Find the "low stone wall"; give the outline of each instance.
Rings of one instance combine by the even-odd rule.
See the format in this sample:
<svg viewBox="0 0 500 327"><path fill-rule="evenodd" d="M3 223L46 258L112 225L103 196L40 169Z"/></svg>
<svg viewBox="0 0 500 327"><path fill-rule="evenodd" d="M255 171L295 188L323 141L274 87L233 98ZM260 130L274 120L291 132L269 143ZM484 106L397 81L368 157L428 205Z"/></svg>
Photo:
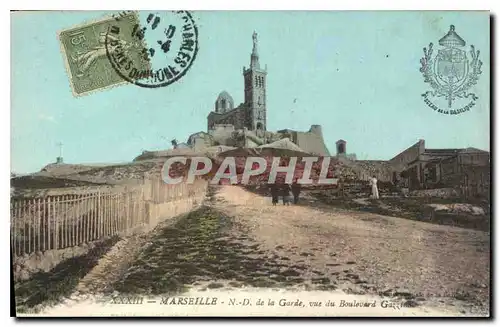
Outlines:
<svg viewBox="0 0 500 327"><path fill-rule="evenodd" d="M163 221L191 211L202 205L204 200L206 196L206 192L198 193L188 198L176 200L170 202L157 204L153 203L148 203L146 206L147 215L148 219L148 225L144 227L148 230L154 229L159 223Z"/></svg>
<svg viewBox="0 0 500 327"><path fill-rule="evenodd" d="M13 264L13 269L14 281L19 281L29 279L34 274L40 272L47 272L51 270L64 260L84 255L104 241L107 239L103 239L79 245L79 246L70 247L56 250L38 251L30 255L26 255L15 257Z"/></svg>
<svg viewBox="0 0 500 327"><path fill-rule="evenodd" d="M438 189L416 190L410 192L410 196L417 197L435 197L448 199L449 198L455 198L460 196L460 192L455 189L451 188L440 188Z"/></svg>

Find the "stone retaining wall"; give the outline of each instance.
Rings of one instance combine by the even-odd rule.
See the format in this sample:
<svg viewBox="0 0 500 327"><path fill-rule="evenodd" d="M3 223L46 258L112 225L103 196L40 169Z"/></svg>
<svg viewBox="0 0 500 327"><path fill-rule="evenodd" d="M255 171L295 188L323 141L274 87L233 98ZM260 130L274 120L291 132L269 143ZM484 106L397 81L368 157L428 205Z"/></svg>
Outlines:
<svg viewBox="0 0 500 327"><path fill-rule="evenodd" d="M157 204L153 203L148 203L146 206L146 210L149 221L148 225L146 227L147 230L151 230L155 228L159 223L163 221L191 211L202 205L204 201L206 196L206 192L202 193L198 193L188 198L176 200L170 202Z"/></svg>
<svg viewBox="0 0 500 327"><path fill-rule="evenodd" d="M30 255L26 255L15 257L13 264L14 281L19 281L29 279L34 274L40 272L47 272L51 270L64 260L84 255L106 239L83 244L76 246L63 249L42 251L38 251Z"/></svg>
<svg viewBox="0 0 500 327"><path fill-rule="evenodd" d="M416 190L410 192L410 196L419 197L431 197L446 198L444 199L451 198L455 198L460 196L460 192L453 188L440 188L438 189Z"/></svg>

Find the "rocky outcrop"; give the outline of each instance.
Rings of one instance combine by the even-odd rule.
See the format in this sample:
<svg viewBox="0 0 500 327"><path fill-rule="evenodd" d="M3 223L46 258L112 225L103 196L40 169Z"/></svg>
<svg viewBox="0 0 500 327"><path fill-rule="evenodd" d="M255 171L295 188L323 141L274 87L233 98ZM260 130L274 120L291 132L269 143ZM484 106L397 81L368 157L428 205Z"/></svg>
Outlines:
<svg viewBox="0 0 500 327"><path fill-rule="evenodd" d="M430 208L436 212L443 212L457 214L464 214L478 216L482 216L486 214L484 209L467 203L454 203L452 204L427 204L426 207Z"/></svg>
<svg viewBox="0 0 500 327"><path fill-rule="evenodd" d="M447 199L448 198L455 198L460 196L460 192L455 189L451 188L438 188L440 189L435 189L419 190L411 191L409 195L415 197L435 197Z"/></svg>

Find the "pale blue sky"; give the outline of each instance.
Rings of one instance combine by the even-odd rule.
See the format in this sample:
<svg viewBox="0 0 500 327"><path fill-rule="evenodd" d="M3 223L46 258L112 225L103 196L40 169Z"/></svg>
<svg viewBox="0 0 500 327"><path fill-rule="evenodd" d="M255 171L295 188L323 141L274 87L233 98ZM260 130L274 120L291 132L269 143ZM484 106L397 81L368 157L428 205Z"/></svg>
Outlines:
<svg viewBox="0 0 500 327"><path fill-rule="evenodd" d="M389 159L421 138L425 139L428 148L465 147L470 146L489 150L489 79L489 17L487 13L461 12L229 12L206 11L193 13L199 28L200 48L197 58L190 70L179 82L163 88L149 89L126 85L97 92L77 99L72 95L57 37L57 31L103 16L107 12L47 12L15 13L11 15L12 96L11 103L12 171L22 173L33 172L54 161L58 153L57 141L64 142L64 160L68 163L93 163L130 161L144 150L171 148L170 140L174 137L183 142L192 133L206 129L206 117L213 108L216 97L223 90L229 91L237 104L243 102L243 86L242 67L249 65L253 30L258 31L260 63L268 66L267 94L268 130L288 129L308 130L311 124L321 124L327 146L333 155L337 139L346 139L348 153L356 153L359 159ZM456 116L442 115L423 104L420 94L430 89L419 71L423 48L432 41L438 49L437 41L447 33L451 24L456 25L456 31L467 43L467 50L471 43L481 51L482 75L473 90L479 97L477 105L469 112Z"/></svg>

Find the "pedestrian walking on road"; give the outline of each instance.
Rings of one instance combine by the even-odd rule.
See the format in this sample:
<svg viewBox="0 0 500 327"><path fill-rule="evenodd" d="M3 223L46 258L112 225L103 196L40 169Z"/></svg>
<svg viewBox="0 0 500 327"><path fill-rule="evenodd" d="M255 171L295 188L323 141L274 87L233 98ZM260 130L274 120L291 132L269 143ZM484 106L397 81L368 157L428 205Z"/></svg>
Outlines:
<svg viewBox="0 0 500 327"><path fill-rule="evenodd" d="M292 197L290 193L291 192L291 188L289 184L284 184L282 189L283 203L285 205L290 205L290 204L292 201Z"/></svg>
<svg viewBox="0 0 500 327"><path fill-rule="evenodd" d="M375 176L375 174L370 181L370 182L372 189L372 195L373 199L379 199L379 194L377 184L377 180Z"/></svg>
<svg viewBox="0 0 500 327"><path fill-rule="evenodd" d="M300 185L297 181L297 179L295 179L291 187L291 189L293 196L294 200L294 204L297 204L299 200L299 196L301 191L301 183Z"/></svg>
<svg viewBox="0 0 500 327"><path fill-rule="evenodd" d="M278 203L279 199L278 187L277 186L274 182L272 185L271 183L270 190L272 199L272 203L274 207L277 203Z"/></svg>

